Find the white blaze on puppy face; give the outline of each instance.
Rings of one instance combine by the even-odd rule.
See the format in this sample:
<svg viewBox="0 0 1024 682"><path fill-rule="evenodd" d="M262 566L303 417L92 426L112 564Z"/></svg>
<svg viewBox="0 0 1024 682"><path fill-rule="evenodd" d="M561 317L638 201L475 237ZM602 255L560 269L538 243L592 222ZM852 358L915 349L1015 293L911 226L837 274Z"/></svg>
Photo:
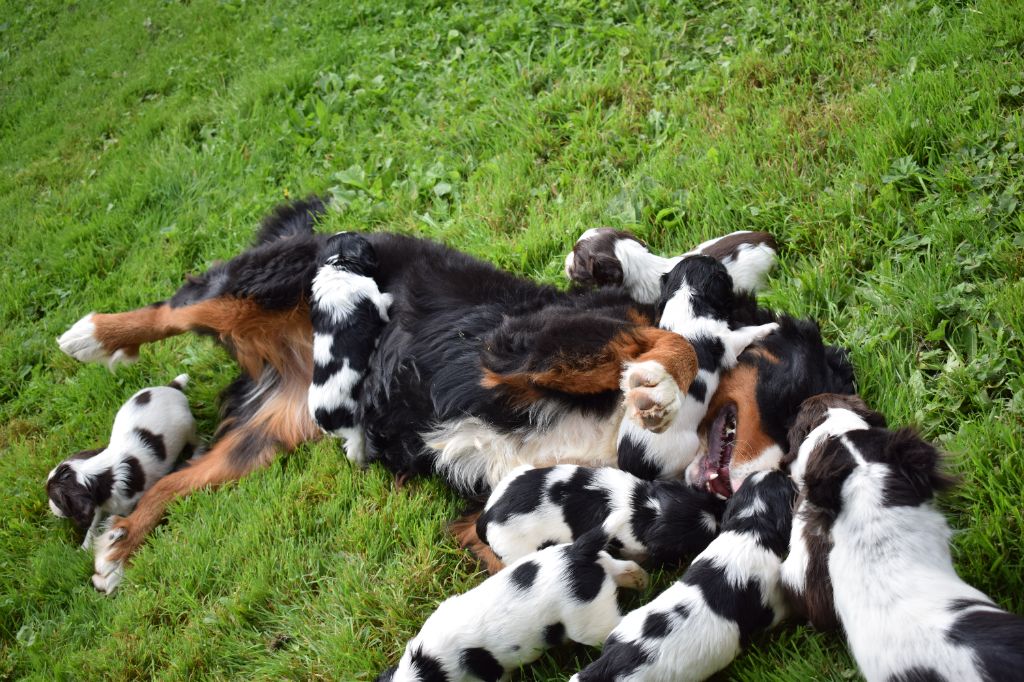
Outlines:
<svg viewBox="0 0 1024 682"><path fill-rule="evenodd" d="M803 479L811 453L827 438L855 430L864 430L870 428L866 421L854 412L844 408L828 408L827 418L818 426L809 433L799 448L797 457L790 466L790 473L793 480L798 486L803 486Z"/></svg>

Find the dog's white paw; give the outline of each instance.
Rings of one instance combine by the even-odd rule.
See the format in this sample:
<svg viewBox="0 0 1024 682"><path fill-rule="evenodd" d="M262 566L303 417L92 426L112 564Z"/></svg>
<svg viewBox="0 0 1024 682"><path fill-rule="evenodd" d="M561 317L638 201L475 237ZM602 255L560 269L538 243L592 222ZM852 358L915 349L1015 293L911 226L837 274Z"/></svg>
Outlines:
<svg viewBox="0 0 1024 682"><path fill-rule="evenodd" d="M114 592L123 579L124 575L124 562L120 560L112 560L110 556L113 550L115 543L126 535L126 530L119 528L112 528L102 534L94 544L95 548L94 573L92 577L92 583L98 591L110 594Z"/></svg>
<svg viewBox="0 0 1024 682"><path fill-rule="evenodd" d="M352 462L360 466L365 466L366 462L365 444L362 432L357 429L350 430L346 429L344 434L345 440L344 447L347 458Z"/></svg>
<svg viewBox="0 0 1024 682"><path fill-rule="evenodd" d="M629 561L624 564L624 570L615 576L615 581L618 586L627 589L641 590L646 588L649 583L649 577L646 571L635 562Z"/></svg>
<svg viewBox="0 0 1024 682"><path fill-rule="evenodd" d="M104 363L112 372L118 364L127 364L137 360L137 356L131 354L122 349L117 349L112 353L107 350L96 336L96 328L93 318L96 313L90 313L79 320L58 338L58 345L64 353L82 362L89 362Z"/></svg>
<svg viewBox="0 0 1024 682"><path fill-rule="evenodd" d="M621 388L624 393L627 417L644 429L660 434L671 424L680 407L680 391L675 379L657 361L645 361L627 364L621 380Z"/></svg>

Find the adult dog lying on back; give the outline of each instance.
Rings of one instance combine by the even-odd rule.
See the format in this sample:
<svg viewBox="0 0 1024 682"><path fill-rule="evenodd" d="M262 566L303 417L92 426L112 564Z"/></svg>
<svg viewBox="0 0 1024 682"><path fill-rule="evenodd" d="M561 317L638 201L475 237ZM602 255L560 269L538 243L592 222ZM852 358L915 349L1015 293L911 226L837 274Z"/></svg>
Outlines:
<svg viewBox="0 0 1024 682"><path fill-rule="evenodd" d="M623 362L653 360L665 370L660 380L677 382L685 390L698 365L691 345L677 334L656 328L653 308L634 301L622 287L566 292L525 280L435 242L386 233L365 234L377 256L375 281L394 301L358 398L357 422L364 424L367 459L380 461L401 477L437 472L465 495L481 494L518 464L548 465L564 462L594 466L613 465L623 397L619 390ZM136 550L176 496L238 478L270 462L277 453L320 436L305 403L314 367L309 302L319 249L327 237L313 233L313 222L324 206L315 200L278 208L264 223L253 248L188 280L169 300L125 313L86 315L60 338L61 349L80 360L113 363L137 358L140 345L189 331L211 334L233 354L243 371L225 393L222 421L209 451L190 466L161 480L147 492L132 515L117 521L106 536L106 548L96 562L114 571ZM781 458L787 429L803 399L818 392L853 392L852 370L841 349L823 346L816 324L781 316L778 330L744 353L737 367L723 377L701 431L712 450L703 454L713 465L701 470L724 475L734 491L752 471L774 467ZM750 304L733 315L736 324L763 324L777 317ZM474 519L467 519L461 541L472 544Z"/></svg>

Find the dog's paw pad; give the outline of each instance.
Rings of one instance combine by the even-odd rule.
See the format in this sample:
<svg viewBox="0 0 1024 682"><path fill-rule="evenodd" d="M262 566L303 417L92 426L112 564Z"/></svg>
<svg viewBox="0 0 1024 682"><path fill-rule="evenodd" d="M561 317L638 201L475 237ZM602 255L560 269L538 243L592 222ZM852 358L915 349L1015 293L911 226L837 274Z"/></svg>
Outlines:
<svg viewBox="0 0 1024 682"><path fill-rule="evenodd" d="M649 577L646 571L637 564L631 562L631 565L616 577L616 583L621 587L628 589L641 590L646 588L649 583Z"/></svg>
<svg viewBox="0 0 1024 682"><path fill-rule="evenodd" d="M660 363L648 361L627 365L622 377L621 386L624 393L627 417L644 429L657 433L664 431L671 423L679 409L679 388L674 379Z"/></svg>

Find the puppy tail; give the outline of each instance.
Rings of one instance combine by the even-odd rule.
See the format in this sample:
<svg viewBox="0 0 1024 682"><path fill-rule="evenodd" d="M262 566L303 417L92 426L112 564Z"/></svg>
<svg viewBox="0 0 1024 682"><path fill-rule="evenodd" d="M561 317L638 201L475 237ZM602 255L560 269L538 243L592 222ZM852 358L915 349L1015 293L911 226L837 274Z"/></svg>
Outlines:
<svg viewBox="0 0 1024 682"><path fill-rule="evenodd" d="M179 375L168 384L169 387L183 392L185 387L188 384L189 378L188 374L184 374Z"/></svg>

